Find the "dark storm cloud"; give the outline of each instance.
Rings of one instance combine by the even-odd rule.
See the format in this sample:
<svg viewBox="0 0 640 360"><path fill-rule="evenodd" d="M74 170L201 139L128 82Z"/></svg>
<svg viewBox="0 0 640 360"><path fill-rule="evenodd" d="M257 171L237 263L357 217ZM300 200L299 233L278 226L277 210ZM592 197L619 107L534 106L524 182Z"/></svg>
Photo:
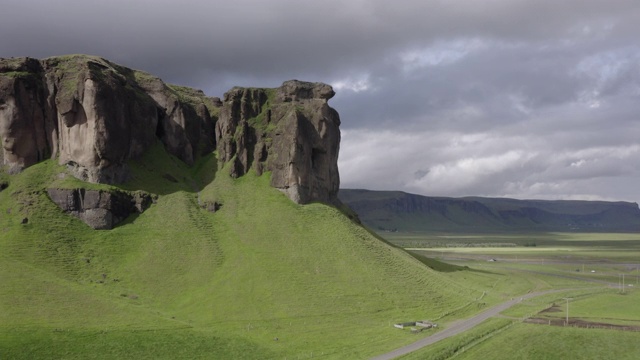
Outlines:
<svg viewBox="0 0 640 360"><path fill-rule="evenodd" d="M560 4L556 1L458 1L402 1L398 2L378 1L238 1L228 2L206 1L40 1L10 0L3 3L2 28L3 54L45 56L58 53L89 52L120 59L133 65L160 71L170 76L186 75L185 69L208 69L224 74L253 74L267 77L292 73L325 75L359 69L412 46L421 47L436 40L472 36L504 39L510 41L541 41L555 37L564 38L595 21L593 32L610 25L619 15L637 12L634 1L567 1ZM569 14L574 21L566 21Z"/></svg>
<svg viewBox="0 0 640 360"><path fill-rule="evenodd" d="M0 56L44 57L69 53L97 54L124 65L151 72L170 82L201 88L217 97L234 85L275 86L290 78L332 83L338 94L331 102L341 114L344 132L340 164L343 186L406 190L437 195L478 195L559 198L596 198L640 200L636 184L640 177L639 115L640 111L640 46L636 43L640 27L640 8L635 0L595 0L383 1L371 0L335 1L273 0L209 1L50 1L6 0L0 14Z"/></svg>

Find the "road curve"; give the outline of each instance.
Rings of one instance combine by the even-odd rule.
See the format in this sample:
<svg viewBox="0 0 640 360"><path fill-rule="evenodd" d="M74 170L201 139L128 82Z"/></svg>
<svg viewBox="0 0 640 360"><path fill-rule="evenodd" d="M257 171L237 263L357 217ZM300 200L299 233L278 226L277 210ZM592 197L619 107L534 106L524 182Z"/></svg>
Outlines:
<svg viewBox="0 0 640 360"><path fill-rule="evenodd" d="M486 310L470 318L461 321L442 331L390 352L372 358L372 360L390 360L402 356L439 341L466 331L478 325L489 318L494 316L518 303L523 300L556 292L568 291L572 289L558 289L529 293L520 297L502 303Z"/></svg>

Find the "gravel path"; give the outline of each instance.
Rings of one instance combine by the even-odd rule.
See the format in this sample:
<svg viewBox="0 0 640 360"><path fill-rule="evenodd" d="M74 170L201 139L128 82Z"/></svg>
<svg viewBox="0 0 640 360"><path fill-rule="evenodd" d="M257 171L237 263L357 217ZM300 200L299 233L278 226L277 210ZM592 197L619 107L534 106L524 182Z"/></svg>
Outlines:
<svg viewBox="0 0 640 360"><path fill-rule="evenodd" d="M497 315L501 312L509 308L523 300L556 292L568 291L572 289L557 289L530 293L495 306L475 316L458 322L444 330L413 343L390 352L373 358L372 360L389 360L409 353L439 341L466 331L478 325L489 318Z"/></svg>

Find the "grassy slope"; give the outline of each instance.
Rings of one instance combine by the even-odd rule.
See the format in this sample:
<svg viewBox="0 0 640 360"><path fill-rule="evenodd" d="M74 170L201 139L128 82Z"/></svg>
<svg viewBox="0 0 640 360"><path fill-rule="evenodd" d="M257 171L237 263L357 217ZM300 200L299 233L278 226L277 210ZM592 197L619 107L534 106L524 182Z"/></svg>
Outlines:
<svg viewBox="0 0 640 360"><path fill-rule="evenodd" d="M215 175L216 159L205 158L191 170L156 147L144 161L134 165L135 179L122 188L160 193L159 201L142 215L135 216L112 231L93 231L78 220L62 213L41 190L53 182L60 186L74 186L75 180L58 178L63 170L49 160L10 178L10 187L0 193L0 304L0 357L5 358L265 358L322 354L330 358L367 357L416 339L390 327L389 322L436 317L470 302L480 293L451 283L447 275L434 272L400 250L388 246L350 221L335 209L321 204L297 205L268 185L270 179L250 174L233 181L224 168ZM197 207L198 201L215 200L224 204L221 210L213 214ZM163 174L170 174L178 183L164 179ZM201 194L192 190L206 184ZM24 216L30 221L21 225Z"/></svg>

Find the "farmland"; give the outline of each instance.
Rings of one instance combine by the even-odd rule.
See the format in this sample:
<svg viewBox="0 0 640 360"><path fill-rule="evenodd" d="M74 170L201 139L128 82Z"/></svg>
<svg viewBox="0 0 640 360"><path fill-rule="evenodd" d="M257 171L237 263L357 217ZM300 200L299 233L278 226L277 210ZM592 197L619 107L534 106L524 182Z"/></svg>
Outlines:
<svg viewBox="0 0 640 360"><path fill-rule="evenodd" d="M415 253L459 266L466 267L474 271L451 273L458 283L478 286L482 284L486 286L486 298L509 299L512 294L544 289L558 289L562 291L525 300L475 328L402 357L408 359L447 359L453 356L464 359L486 358L505 359L515 358L532 359L576 358L587 359L615 358L632 359L639 350L640 332L632 331L640 328L640 294L638 290L640 254L640 234L628 233L553 233L497 234L383 233L388 240ZM564 322L568 315L569 323Z"/></svg>

